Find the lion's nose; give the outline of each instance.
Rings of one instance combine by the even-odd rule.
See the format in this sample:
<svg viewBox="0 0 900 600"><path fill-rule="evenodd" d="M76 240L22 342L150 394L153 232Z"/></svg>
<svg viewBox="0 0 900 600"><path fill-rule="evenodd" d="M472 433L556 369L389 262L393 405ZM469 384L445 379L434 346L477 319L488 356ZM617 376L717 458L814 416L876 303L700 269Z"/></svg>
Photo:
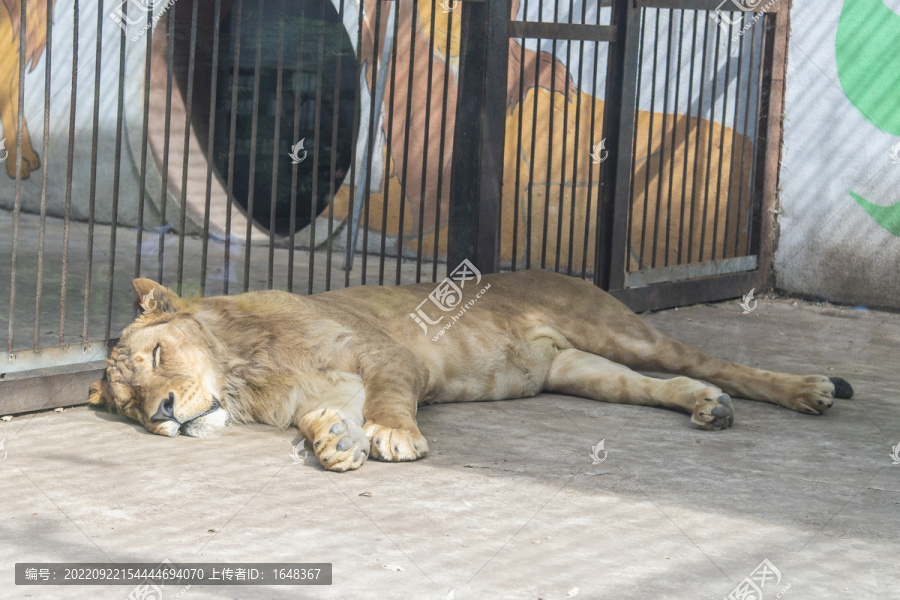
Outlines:
<svg viewBox="0 0 900 600"><path fill-rule="evenodd" d="M175 400L174 393L170 392L167 398L163 399L160 403L158 409L151 419L155 421L170 420L180 424L182 422L176 418L174 414L174 406Z"/></svg>

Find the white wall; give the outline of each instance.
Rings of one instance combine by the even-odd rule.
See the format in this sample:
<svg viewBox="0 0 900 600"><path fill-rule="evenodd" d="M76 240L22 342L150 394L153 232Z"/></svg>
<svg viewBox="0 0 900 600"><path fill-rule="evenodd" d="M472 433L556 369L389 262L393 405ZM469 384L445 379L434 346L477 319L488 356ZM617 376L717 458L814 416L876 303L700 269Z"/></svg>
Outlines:
<svg viewBox="0 0 900 600"><path fill-rule="evenodd" d="M823 3L810 0L795 0L792 7L786 88L784 143L780 180L780 234L775 263L777 286L788 292L808 295L834 302L900 308L900 157L891 159L892 147L900 153L900 0L848 0ZM856 200L851 191L872 204Z"/></svg>

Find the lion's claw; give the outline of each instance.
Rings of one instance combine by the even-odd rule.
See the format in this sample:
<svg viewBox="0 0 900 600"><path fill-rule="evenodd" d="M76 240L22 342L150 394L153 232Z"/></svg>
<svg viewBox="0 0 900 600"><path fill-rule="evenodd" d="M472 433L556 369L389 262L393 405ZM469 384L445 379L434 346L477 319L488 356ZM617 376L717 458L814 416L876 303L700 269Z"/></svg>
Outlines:
<svg viewBox="0 0 900 600"><path fill-rule="evenodd" d="M425 456L428 451L428 445L426 440L417 429L413 430L400 428L394 429L371 423L366 423L364 430L371 443L371 457L380 460L394 462L416 460Z"/></svg>

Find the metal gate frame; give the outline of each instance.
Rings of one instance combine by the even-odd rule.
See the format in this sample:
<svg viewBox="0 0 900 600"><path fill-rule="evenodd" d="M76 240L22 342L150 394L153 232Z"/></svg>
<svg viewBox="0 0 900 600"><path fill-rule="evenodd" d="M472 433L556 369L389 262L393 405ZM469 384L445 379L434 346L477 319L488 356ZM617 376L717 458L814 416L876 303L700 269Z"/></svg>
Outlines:
<svg viewBox="0 0 900 600"><path fill-rule="evenodd" d="M724 4L723 0L614 0L611 25L568 24L512 21L506 1L479 3L465 2L462 19L462 57L459 113L482 117L468 120L457 119L458 148L476 148L476 153L454 152L450 210L451 220L448 261L451 265L469 256L482 272L499 271L498 237L505 127L503 93L506 86L508 38L532 37L572 41L585 40L610 42L603 130L610 148L615 148L613 167L602 167L599 188L594 284L610 292L636 312L738 297L755 288L758 292L770 289L774 246L776 237L775 208L781 149L785 70L790 0L776 0L752 10L762 14L763 43L760 72L760 92L754 162L756 167L754 185L757 207L753 215L751 250L757 257L756 270L633 287L625 287L629 191L632 181L632 143L635 132L635 113L642 10L650 8L714 11Z"/></svg>

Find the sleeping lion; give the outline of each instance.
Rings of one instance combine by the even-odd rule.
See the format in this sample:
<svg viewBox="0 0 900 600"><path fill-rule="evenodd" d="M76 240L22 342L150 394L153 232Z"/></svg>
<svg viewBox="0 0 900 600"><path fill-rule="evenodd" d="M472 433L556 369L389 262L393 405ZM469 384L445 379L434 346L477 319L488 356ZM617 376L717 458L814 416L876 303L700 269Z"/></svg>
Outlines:
<svg viewBox="0 0 900 600"><path fill-rule="evenodd" d="M279 291L256 291L235 296L187 299L149 279L135 279L132 285L145 312L124 331L108 362L105 379L91 386L89 401L127 416L157 435L218 436L229 423L259 422L281 427L297 426L324 468L335 471L358 469L368 457L389 461L412 461L427 455L428 444L416 425L417 407L427 404L517 398L550 391L610 402L671 407L686 411L699 428L721 431L734 423L732 396L773 403L816 416L831 408L834 397L849 398L853 392L846 380L816 375L801 376L765 371L715 359L661 334L609 294L585 281L541 270L484 275L463 266L438 285L426 283L397 287L361 286L306 297ZM671 379L648 378L632 368L677 374Z"/></svg>

